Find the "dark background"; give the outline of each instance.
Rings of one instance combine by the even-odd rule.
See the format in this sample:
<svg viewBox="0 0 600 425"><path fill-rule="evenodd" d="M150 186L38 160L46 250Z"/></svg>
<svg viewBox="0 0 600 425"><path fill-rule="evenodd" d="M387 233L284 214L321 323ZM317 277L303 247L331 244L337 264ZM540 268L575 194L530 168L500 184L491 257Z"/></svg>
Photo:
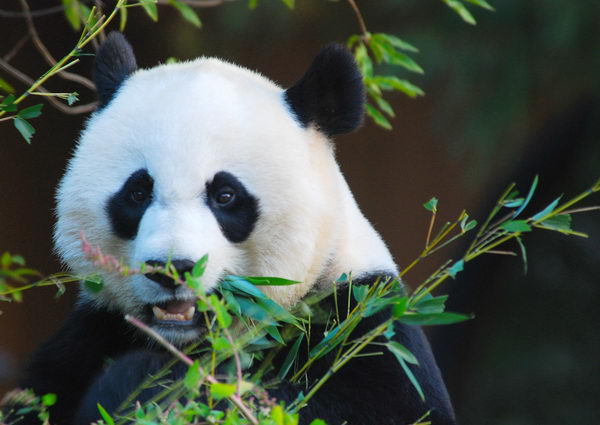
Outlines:
<svg viewBox="0 0 600 425"><path fill-rule="evenodd" d="M414 101L399 94L389 96L397 115L390 133L368 122L361 131L337 139L338 158L362 209L385 238L401 268L417 256L423 246L430 216L420 205L434 195L440 198L439 222L456 217L464 207L476 218L488 210L508 181L517 181L524 192L537 172L541 182L531 209L540 208L562 193L569 197L589 187L600 175L600 101L599 8L591 2L574 2L566 0L494 1L495 13L472 8L479 25L468 26L439 1L357 1L371 32L387 32L404 38L422 50L414 57L426 71L424 76L399 72L424 89L427 95ZM476 319L468 323L431 329L430 335L462 424L592 424L600 417L598 376L600 371L599 311L600 249L600 213L594 212L574 217L574 228L591 234L588 240L539 231L525 239L529 255L529 272L525 276L519 258L491 256L470 264L457 280L439 290L450 295L450 310L475 313ZM173 9L161 7L159 24L152 23L140 9L130 9L127 36L135 48L139 64L147 68L170 57L185 59L205 55L217 56L259 71L285 87L300 77L318 50L329 41L343 41L358 30L356 19L346 1L303 0L292 13L276 0L262 0L256 10L249 12L246 1L229 1L218 7L198 10L205 26L200 31L183 21ZM61 268L52 251L53 193L86 116L63 115L46 104L43 116L32 121L38 131L31 145L25 144L10 122L0 123L0 250L24 255L30 266L48 274ZM57 301L52 288L27 291L23 304L0 305L0 393L11 387L29 353L60 325L77 294L73 286ZM59 13L35 19L41 36L56 57L62 57L78 38ZM0 6L0 57L6 54L26 32L25 20L1 15L2 11L19 11L18 0L4 0ZM35 78L48 68L29 43L10 63ZM408 282L417 283L447 258L458 257L465 247L458 243L407 275ZM56 78L45 86L55 91L79 91L84 103L94 96L79 86ZM88 75L92 58L84 58L73 70ZM59 0L31 1L32 10L57 5ZM26 88L4 73L1 75L21 91Z"/></svg>

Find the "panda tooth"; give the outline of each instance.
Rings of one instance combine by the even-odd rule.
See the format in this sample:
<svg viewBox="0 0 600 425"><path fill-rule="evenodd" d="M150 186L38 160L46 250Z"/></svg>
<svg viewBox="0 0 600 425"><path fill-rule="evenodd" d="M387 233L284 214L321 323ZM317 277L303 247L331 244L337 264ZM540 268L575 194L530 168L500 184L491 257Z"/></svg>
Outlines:
<svg viewBox="0 0 600 425"><path fill-rule="evenodd" d="M165 320L165 319L167 315L165 311L157 306L153 306L152 310L153 312L155 317L160 320Z"/></svg>
<svg viewBox="0 0 600 425"><path fill-rule="evenodd" d="M192 320L193 317L195 312L195 306L192 306L188 308L188 309L184 314L185 320L189 321Z"/></svg>

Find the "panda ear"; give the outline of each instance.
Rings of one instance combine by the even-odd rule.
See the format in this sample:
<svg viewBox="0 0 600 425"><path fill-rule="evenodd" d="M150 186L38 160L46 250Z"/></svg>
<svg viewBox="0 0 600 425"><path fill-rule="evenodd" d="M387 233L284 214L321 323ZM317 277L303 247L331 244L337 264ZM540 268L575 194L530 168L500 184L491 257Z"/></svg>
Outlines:
<svg viewBox="0 0 600 425"><path fill-rule="evenodd" d="M96 55L92 74L97 89L99 100L99 108L102 108L108 104L124 81L137 69L137 63L131 46L125 38L123 34L119 32L111 32L107 37L100 47Z"/></svg>
<svg viewBox="0 0 600 425"><path fill-rule="evenodd" d="M300 122L304 127L314 123L319 130L329 136L352 131L359 127L363 120L363 111L365 98L362 77L351 53L343 46L336 44L330 44L321 50L303 77L293 86L285 91L285 99Z"/></svg>

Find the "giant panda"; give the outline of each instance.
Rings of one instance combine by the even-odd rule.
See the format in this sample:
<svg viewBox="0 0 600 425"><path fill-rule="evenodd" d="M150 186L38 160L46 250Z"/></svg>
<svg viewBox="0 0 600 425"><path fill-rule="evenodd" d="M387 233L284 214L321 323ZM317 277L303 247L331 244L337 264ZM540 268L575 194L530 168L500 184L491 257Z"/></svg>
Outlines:
<svg viewBox="0 0 600 425"><path fill-rule="evenodd" d="M278 276L301 282L287 287L260 287L272 299L289 309L310 293L327 289L342 273L352 273L355 285L367 285L379 278L397 276L398 269L384 242L361 212L337 164L331 137L355 130L362 123L364 98L363 81L351 54L338 44L323 49L296 84L284 90L258 73L211 57L139 70L131 47L121 33L111 33L97 53L93 73L99 96L99 107L86 124L57 192L55 243L58 254L73 272L83 275L98 272L81 250L81 231L92 245L134 267L142 263L160 265L170 260L181 274L207 253L209 258L202 282L210 293L225 275ZM123 319L126 313L139 317L170 342L180 347L199 338L201 331L191 290L158 273L123 276L104 272L104 289L96 294L82 287L76 306L62 328L35 353L19 385L38 394L55 393L59 400L50 410L52 424L82 425L98 419L97 401L110 412L147 376L171 358ZM300 413L300 424L307 424L314 418L322 418L330 425L411 424L429 410L433 425L456 424L447 391L425 336L419 327L397 324L395 339L413 351L421 366L412 368L426 395L423 403L392 354L355 359L335 374ZM273 397L290 403L302 388L286 381L268 393ZM372 328L386 313L366 318L355 331L357 335ZM314 367L315 374L328 368L324 359ZM171 373L176 377L185 373L185 368L174 367ZM26 418L24 423L37 423L37 418Z"/></svg>

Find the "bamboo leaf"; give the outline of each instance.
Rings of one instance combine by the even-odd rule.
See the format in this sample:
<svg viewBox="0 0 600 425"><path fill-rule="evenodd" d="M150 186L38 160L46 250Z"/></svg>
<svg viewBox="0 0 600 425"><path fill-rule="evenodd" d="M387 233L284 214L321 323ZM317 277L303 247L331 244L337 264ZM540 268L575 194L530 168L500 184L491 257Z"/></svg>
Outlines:
<svg viewBox="0 0 600 425"><path fill-rule="evenodd" d="M523 261L524 273L526 276L528 269L528 264L526 248L523 242L521 237L516 237L516 239L519 245L522 259Z"/></svg>
<svg viewBox="0 0 600 425"><path fill-rule="evenodd" d="M539 180L538 176L536 174L533 181L527 196L522 204L512 217L517 217L527 206L531 200L536 189L538 184Z"/></svg>
<svg viewBox="0 0 600 425"><path fill-rule="evenodd" d="M13 120L14 125L16 129L17 129L28 144L31 142L32 137L35 132L35 128L27 121L19 116L15 116Z"/></svg>
<svg viewBox="0 0 600 425"><path fill-rule="evenodd" d="M562 195L561 195L553 201L546 207L541 211L536 214L531 218L533 221L537 221L549 214L555 209L559 202L562 197Z"/></svg>
<svg viewBox="0 0 600 425"><path fill-rule="evenodd" d="M487 1L483 0L463 0L490 11L495 11L495 10Z"/></svg>
<svg viewBox="0 0 600 425"><path fill-rule="evenodd" d="M428 314L423 314L419 313L415 314L408 314L399 318L400 322L411 325L427 326L436 325L446 325L458 323L472 319L473 315L467 315L455 313L445 312L444 313Z"/></svg>
<svg viewBox="0 0 600 425"><path fill-rule="evenodd" d="M283 380L287 375L293 363L297 356L299 349L304 337L304 333L301 333L292 346L285 359L279 371L278 375L279 379Z"/></svg>
<svg viewBox="0 0 600 425"><path fill-rule="evenodd" d="M531 227L526 220L514 220L503 223L500 227L505 230L512 233L521 232L528 232L532 230Z"/></svg>
<svg viewBox="0 0 600 425"><path fill-rule="evenodd" d="M391 341L385 344L386 346L397 358L400 357L409 363L416 365L420 365L417 359L410 350L403 345L395 341Z"/></svg>
<svg viewBox="0 0 600 425"><path fill-rule="evenodd" d="M197 13L188 5L178 0L170 0L169 2L176 8L184 19L189 22L199 29L202 25L201 21Z"/></svg>
<svg viewBox="0 0 600 425"><path fill-rule="evenodd" d="M458 0L443 0L446 4L458 14L464 22L474 25L476 24L476 20L466 7Z"/></svg>
<svg viewBox="0 0 600 425"><path fill-rule="evenodd" d="M387 130L391 130L392 126L388 119L378 110L370 104L366 104L366 109L367 113L374 121L377 125Z"/></svg>

